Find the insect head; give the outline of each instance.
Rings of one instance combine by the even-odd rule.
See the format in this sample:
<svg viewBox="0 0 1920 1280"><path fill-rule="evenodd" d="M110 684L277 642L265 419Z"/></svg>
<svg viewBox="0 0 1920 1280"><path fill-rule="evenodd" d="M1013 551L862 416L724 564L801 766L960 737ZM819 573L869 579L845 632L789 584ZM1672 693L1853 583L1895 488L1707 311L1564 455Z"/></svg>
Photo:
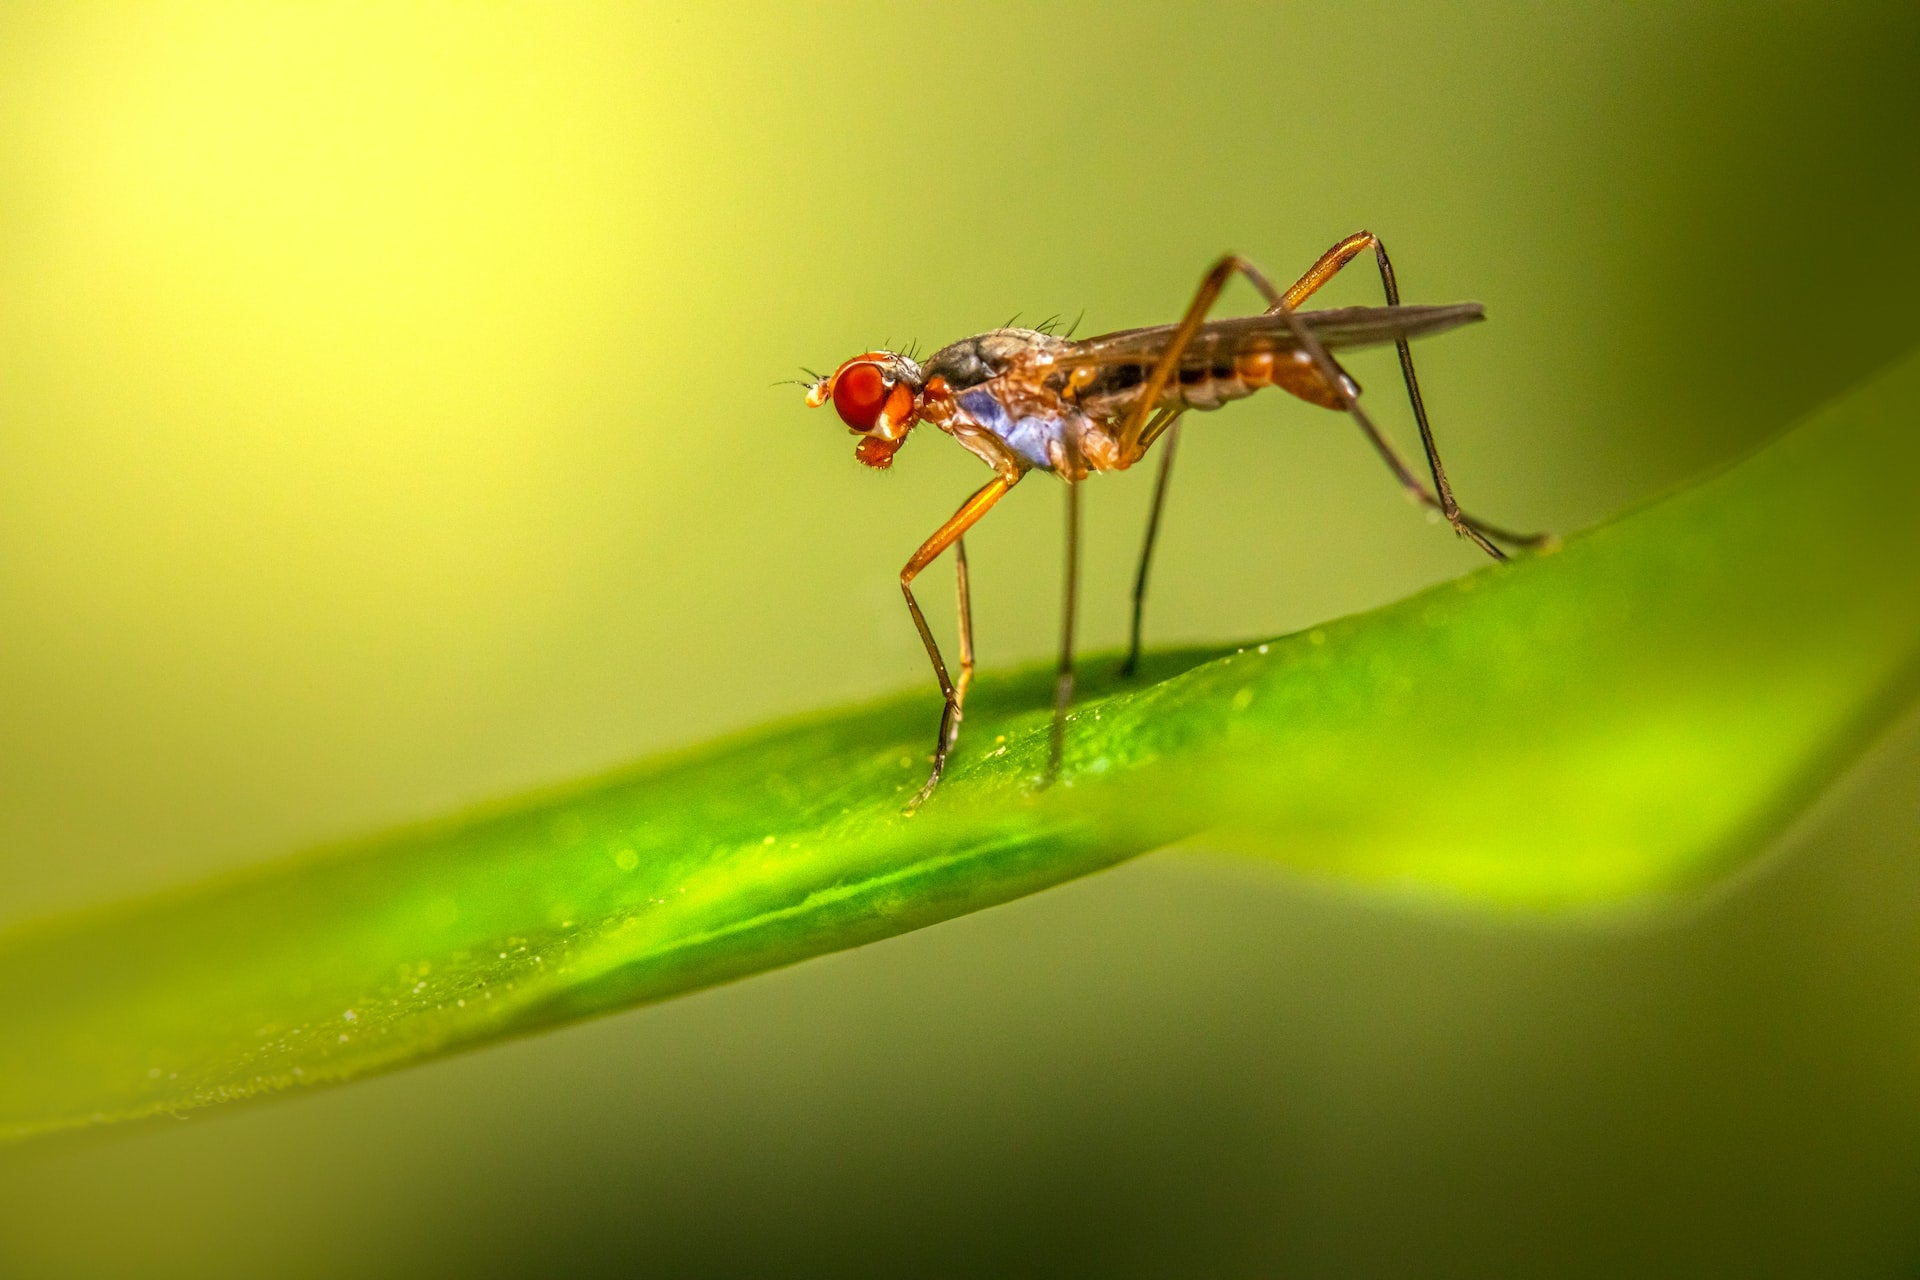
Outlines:
<svg viewBox="0 0 1920 1280"><path fill-rule="evenodd" d="M893 352L871 351L842 363L831 376L819 379L808 389L807 404L816 408L830 400L849 429L861 438L856 447L856 459L871 468L886 469L920 415L925 376L917 362Z"/></svg>

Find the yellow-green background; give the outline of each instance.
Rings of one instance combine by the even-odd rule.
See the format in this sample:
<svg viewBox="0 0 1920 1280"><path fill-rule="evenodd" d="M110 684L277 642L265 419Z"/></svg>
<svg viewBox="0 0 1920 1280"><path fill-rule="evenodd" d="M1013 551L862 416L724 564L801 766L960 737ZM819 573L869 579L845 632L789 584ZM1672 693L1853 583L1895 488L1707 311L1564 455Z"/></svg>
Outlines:
<svg viewBox="0 0 1920 1280"><path fill-rule="evenodd" d="M1729 459L1920 338L1920 16L1910 6L1136 5L1110 6L38 6L0 8L0 925L155 889L796 711L928 680L892 581L903 557L985 473L930 432L883 478L857 468L840 426L773 382L887 340L932 345L1022 315L1084 314L1088 331L1171 319L1211 255L1232 247L1285 276L1363 225L1390 243L1411 300L1486 302L1491 322L1425 347L1422 369L1457 489L1483 513L1517 525L1572 529ZM1164 855L1008 908L659 1008L311 1097L0 1158L0 1275L817 1274L1900 1273L1920 1257L1920 726L1908 725L1756 874L1680 916L1546 922L1373 897L1198 853ZM1265 398L1191 423L1149 623L1159 641L1274 634L1473 567L1475 553L1421 520L1339 418ZM1056 621L1058 494L1036 477L970 540L988 666L1044 654ZM1116 644L1148 478L1102 479L1090 493L1089 642ZM1363 264L1327 301L1374 301ZM1361 381L1390 393L1392 363L1356 361Z"/></svg>

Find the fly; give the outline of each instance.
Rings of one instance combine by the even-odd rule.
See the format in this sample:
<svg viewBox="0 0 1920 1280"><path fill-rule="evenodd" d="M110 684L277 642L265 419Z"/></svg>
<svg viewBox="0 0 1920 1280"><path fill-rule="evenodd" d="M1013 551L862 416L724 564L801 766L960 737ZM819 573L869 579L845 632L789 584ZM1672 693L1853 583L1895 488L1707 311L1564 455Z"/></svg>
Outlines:
<svg viewBox="0 0 1920 1280"><path fill-rule="evenodd" d="M858 440L855 458L869 467L886 469L914 426L925 421L953 437L995 472L908 560L898 579L944 698L930 775L908 808L916 809L936 788L956 739L975 662L964 534L1032 470L1049 471L1067 483L1066 566L1061 643L1047 777L1058 774L1072 689L1080 530L1079 483L1095 472L1127 470L1165 439L1133 591L1130 642L1122 673L1131 675L1139 661L1148 574L1184 413L1212 409L1270 386L1351 418L1407 492L1494 559L1506 558L1501 546L1541 547L1549 536L1512 533L1461 510L1437 453L1408 342L1482 319L1479 303L1403 307L1389 256L1377 237L1362 231L1340 241L1285 291L1277 290L1258 268L1236 255L1223 256L1206 274L1178 324L1122 331L1076 341L1035 330L1005 327L963 339L921 361L887 350L859 354L808 386L808 405L831 403ZM1427 485L1361 407L1358 387L1329 352L1393 342L1433 485ZM954 549L958 595L959 666L953 679L911 588L917 575L949 547ZM1301 311L1300 306L1353 259L1370 248L1379 269L1387 306ZM1206 317L1235 273L1248 279L1269 304L1261 314L1215 321Z"/></svg>

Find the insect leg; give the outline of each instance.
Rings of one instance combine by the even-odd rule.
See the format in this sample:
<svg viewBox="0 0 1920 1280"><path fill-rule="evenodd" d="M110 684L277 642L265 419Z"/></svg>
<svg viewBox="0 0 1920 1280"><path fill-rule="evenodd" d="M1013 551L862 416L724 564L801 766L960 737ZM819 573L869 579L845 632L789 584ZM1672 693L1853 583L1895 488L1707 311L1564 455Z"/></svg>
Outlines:
<svg viewBox="0 0 1920 1280"><path fill-rule="evenodd" d="M1225 255L1208 269L1181 321L1124 420L1120 433L1120 451L1128 466L1139 459L1162 432L1169 430L1183 410L1179 405L1155 409L1182 358L1228 280L1237 273L1246 277L1268 302L1271 311L1287 310L1290 304L1257 267L1236 255ZM1135 583L1129 653L1120 673L1129 676L1138 665L1145 587L1176 443L1171 439L1160 470ZM1323 266L1340 251L1336 247L1316 268L1329 278L1345 261ZM1303 290L1302 298L1319 286L1315 282Z"/></svg>
<svg viewBox="0 0 1920 1280"><path fill-rule="evenodd" d="M1402 482L1422 502L1441 511L1451 525L1495 558L1505 558L1488 538L1523 547L1540 547L1551 540L1550 535L1513 533L1463 512L1457 504L1439 456L1416 374L1409 342L1403 337L1395 343L1402 375L1434 484L1432 492L1421 484L1408 482L1409 471L1371 424L1354 406L1342 379L1333 382L1342 400ZM1384 244L1372 232L1360 231L1335 244L1270 307L1270 314L1297 308L1357 256L1372 248L1388 305L1401 304L1396 276ZM1330 362L1315 358L1325 376Z"/></svg>
<svg viewBox="0 0 1920 1280"><path fill-rule="evenodd" d="M957 735L960 721L963 716L965 696L970 685L975 666L973 629L971 613L969 569L963 537L954 542L958 626L960 651L959 668L953 691L954 712L946 743L950 750Z"/></svg>
<svg viewBox="0 0 1920 1280"><path fill-rule="evenodd" d="M1074 641L1079 569L1080 509L1079 484L1069 481L1066 486L1066 554L1061 645L1050 737L1049 761L1046 776L1049 783L1058 775L1064 748L1065 720L1074 685Z"/></svg>
<svg viewBox="0 0 1920 1280"><path fill-rule="evenodd" d="M1451 511L1429 491L1361 406L1353 382L1343 374L1319 341L1299 319L1297 311L1283 305L1279 311L1286 319L1296 342L1310 356L1326 383L1335 390L1342 406L1406 489L1418 499L1442 510L1457 533L1468 538L1494 559L1506 559L1505 554L1454 506Z"/></svg>
<svg viewBox="0 0 1920 1280"><path fill-rule="evenodd" d="M1255 266L1234 254L1221 257L1205 274L1187 310L1122 423L1120 434L1120 451L1128 466L1145 453L1147 428L1186 351L1229 279L1236 273L1242 274L1258 289L1276 312L1285 305L1281 294Z"/></svg>
<svg viewBox="0 0 1920 1280"><path fill-rule="evenodd" d="M1173 410L1163 410L1143 435L1143 447L1150 446L1158 435L1165 432L1166 440L1155 483L1145 535L1133 586L1130 637L1127 655L1119 670L1121 677L1130 677L1136 671L1141 653L1144 605L1151 561L1155 548L1159 526L1179 440L1179 413Z"/></svg>
<svg viewBox="0 0 1920 1280"><path fill-rule="evenodd" d="M1287 289L1281 298L1273 299L1269 314L1277 314L1283 307L1297 309L1362 251L1379 242L1370 232L1362 231L1345 238L1327 251L1296 281Z"/></svg>
<svg viewBox="0 0 1920 1280"><path fill-rule="evenodd" d="M1289 306L1284 297L1257 267L1236 255L1226 255L1209 268L1181 321L1124 420L1120 432L1120 451L1128 466L1139 459L1161 433L1170 430L1184 410L1180 405L1156 408L1182 358L1228 280L1237 272L1248 279L1276 312ZM1145 589L1161 511L1178 438L1171 438L1158 475L1149 522L1135 581L1129 653L1119 672L1129 676L1136 668L1140 651Z"/></svg>
<svg viewBox="0 0 1920 1280"><path fill-rule="evenodd" d="M910 587L918 573L963 536L1010 488L1014 481L1000 475L972 495L912 556L900 573L900 583L908 609L931 662L944 699L930 777L907 807L911 813L932 793L944 769L951 743L957 734L961 693L950 679L937 644ZM963 635L971 624L969 607ZM970 657L970 635L965 646Z"/></svg>

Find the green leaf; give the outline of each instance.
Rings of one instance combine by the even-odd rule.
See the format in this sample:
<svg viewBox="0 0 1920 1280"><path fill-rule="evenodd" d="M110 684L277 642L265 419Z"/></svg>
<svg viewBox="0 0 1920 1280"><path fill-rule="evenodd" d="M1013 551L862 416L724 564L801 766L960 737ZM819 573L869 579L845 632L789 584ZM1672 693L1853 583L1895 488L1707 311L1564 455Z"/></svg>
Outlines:
<svg viewBox="0 0 1920 1280"><path fill-rule="evenodd" d="M1387 608L1255 647L1159 655L1133 686L1093 672L1072 719L1063 779L1042 789L1051 676L1043 669L981 677L948 782L917 816L901 809L920 781L937 702L924 692L791 725L447 821L312 855L195 890L14 933L0 943L0 1136L168 1113L348 1078L728 980L914 928L1040 889L1202 830L1298 868L1517 908L1567 908L1684 890L1745 862L1913 697L1920 674L1919 358L1910 358L1728 472L1527 560L1488 568Z"/></svg>

